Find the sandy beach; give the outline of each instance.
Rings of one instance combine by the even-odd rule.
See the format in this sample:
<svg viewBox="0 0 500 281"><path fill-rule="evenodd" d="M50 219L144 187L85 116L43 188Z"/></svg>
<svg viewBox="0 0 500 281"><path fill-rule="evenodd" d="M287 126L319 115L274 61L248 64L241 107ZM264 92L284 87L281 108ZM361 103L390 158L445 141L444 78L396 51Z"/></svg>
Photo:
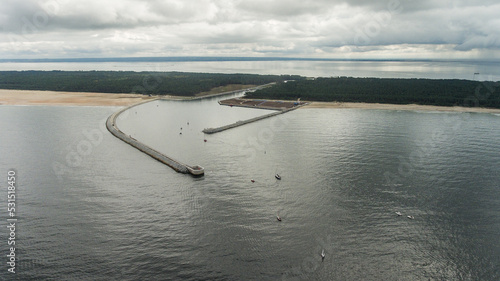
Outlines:
<svg viewBox="0 0 500 281"><path fill-rule="evenodd" d="M302 108L349 108L370 109L393 110L400 110L423 111L434 111L457 112L466 112L489 113L500 113L500 109L496 109L476 107L462 107L456 106L452 107L442 106L422 105L412 104L390 104L370 103L328 102L312 102Z"/></svg>
<svg viewBox="0 0 500 281"><path fill-rule="evenodd" d="M23 90L10 90L0 89L0 105L36 105L83 106L126 106L156 98L138 94L122 94L100 93L78 92L66 92Z"/></svg>
<svg viewBox="0 0 500 281"><path fill-rule="evenodd" d="M0 105L52 105L63 106L67 105L76 106L126 106L157 98L138 94L123 94L101 93L77 92L38 91L32 90L12 90L0 89ZM319 102L312 102L302 108L348 108L371 109L394 110L431 111L464 112L493 113L500 113L500 109L495 109L475 107L457 107L435 106L410 104L406 105L394 104L366 103ZM170 96L162 96L162 98L174 98Z"/></svg>
<svg viewBox="0 0 500 281"><path fill-rule="evenodd" d="M192 97L183 97L167 95L155 96L150 96L138 94L124 93L106 93L84 92L43 91L39 90L20 90L0 89L0 105L44 105L67 106L128 106L141 102L158 98L167 99L188 99ZM246 89L257 87L254 85L225 85L227 86L217 87L209 91L197 94L196 97L216 95L221 93Z"/></svg>

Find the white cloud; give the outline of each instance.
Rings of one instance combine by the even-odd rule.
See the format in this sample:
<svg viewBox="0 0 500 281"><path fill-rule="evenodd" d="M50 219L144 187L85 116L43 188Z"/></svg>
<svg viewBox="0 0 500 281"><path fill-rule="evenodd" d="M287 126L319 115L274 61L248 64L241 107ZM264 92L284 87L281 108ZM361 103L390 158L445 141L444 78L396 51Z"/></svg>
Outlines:
<svg viewBox="0 0 500 281"><path fill-rule="evenodd" d="M0 9L0 52L3 58L60 57L116 56L209 55L249 55L346 57L384 56L391 54L398 57L443 56L469 57L484 54L497 56L500 52L500 22L497 15L500 5L492 0L417 1L401 0L374 1L368 0L276 0L272 1L216 0L111 0L107 1L95 0L80 1L72 0L4 0Z"/></svg>

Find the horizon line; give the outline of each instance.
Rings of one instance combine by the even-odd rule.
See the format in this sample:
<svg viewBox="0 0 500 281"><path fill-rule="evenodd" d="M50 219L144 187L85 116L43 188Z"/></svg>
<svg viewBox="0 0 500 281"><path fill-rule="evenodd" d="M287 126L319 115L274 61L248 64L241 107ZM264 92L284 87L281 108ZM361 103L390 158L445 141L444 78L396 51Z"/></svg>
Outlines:
<svg viewBox="0 0 500 281"><path fill-rule="evenodd" d="M88 58L48 58L0 59L0 63L6 63L10 62L15 63L30 62L34 63L51 62L133 62L187 62L192 61L203 62L226 61L392 61L399 62L410 61L414 62L425 61L439 61L448 62L461 61L500 62L500 59L478 59L470 58L448 59L402 58L336 58L316 58L294 57L262 57L240 56L164 56L160 57L104 57L100 58L96 57Z"/></svg>

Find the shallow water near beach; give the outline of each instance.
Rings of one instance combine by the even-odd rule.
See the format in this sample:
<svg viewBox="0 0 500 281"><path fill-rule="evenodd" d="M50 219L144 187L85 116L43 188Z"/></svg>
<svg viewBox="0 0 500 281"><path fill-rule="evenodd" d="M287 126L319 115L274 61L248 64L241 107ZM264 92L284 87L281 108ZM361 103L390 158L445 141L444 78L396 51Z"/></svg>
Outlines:
<svg viewBox="0 0 500 281"><path fill-rule="evenodd" d="M103 127L104 121L117 107L0 106L0 126L2 133L0 167L5 179L9 168L17 172L17 274L10 276L5 265L1 267L0 279L35 280L53 279L68 280L327 280L499 280L500 274L500 117L493 114L451 113L347 109L303 109L212 135L202 135L201 129L269 112L221 107L213 99L193 102L156 101L132 109L118 124L127 133L182 162L205 166L206 175L201 179L179 174L112 136ZM0 253L7 255L7 242L0 244ZM0 208L6 210L6 199L0 201ZM6 219L1 219L0 228L6 229ZM281 182L275 179L276 172L282 176ZM326 256L322 261L320 254L324 248ZM283 221L275 220L278 212Z"/></svg>

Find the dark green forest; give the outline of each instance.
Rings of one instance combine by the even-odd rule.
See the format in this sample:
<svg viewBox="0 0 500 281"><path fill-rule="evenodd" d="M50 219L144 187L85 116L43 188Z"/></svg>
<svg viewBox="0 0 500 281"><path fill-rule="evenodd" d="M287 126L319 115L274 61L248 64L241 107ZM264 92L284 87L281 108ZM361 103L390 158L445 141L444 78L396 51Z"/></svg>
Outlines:
<svg viewBox="0 0 500 281"><path fill-rule="evenodd" d="M307 79L301 76L280 75L228 74L166 72L100 71L0 71L0 89L39 90L116 93L132 93L160 95L193 96L201 92L205 92L217 87L235 84L248 85L261 85L273 82L278 82L275 86L266 88L247 94L248 98L295 100L299 98L310 101L327 101L433 105L448 106L462 106L500 108L500 95L499 82L487 82L452 79L403 79L381 78L358 78L346 77Z"/></svg>
<svg viewBox="0 0 500 281"><path fill-rule="evenodd" d="M500 83L450 79L439 80L431 79L401 79L337 77L339 78L319 78L312 80L303 80L281 82L274 86L246 94L248 98L259 98L272 99L295 100L299 98L309 101L323 101L380 103L433 105L446 106L458 106L500 108Z"/></svg>
<svg viewBox="0 0 500 281"><path fill-rule="evenodd" d="M0 76L0 89L34 90L44 90L78 92L125 93L131 93L161 95L193 96L201 92L209 91L213 88L232 84L253 85L260 85L292 79L305 79L298 76L261 75L249 74L221 74L199 73L162 72L82 71L1 71Z"/></svg>

